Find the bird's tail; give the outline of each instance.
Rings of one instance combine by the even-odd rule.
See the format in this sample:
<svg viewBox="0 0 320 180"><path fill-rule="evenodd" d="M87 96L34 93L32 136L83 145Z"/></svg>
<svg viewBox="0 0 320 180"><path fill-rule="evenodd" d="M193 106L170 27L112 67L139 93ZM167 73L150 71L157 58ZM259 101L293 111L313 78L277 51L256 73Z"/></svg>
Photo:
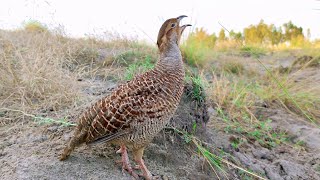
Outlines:
<svg viewBox="0 0 320 180"><path fill-rule="evenodd" d="M74 149L75 147L85 142L85 137L86 139L87 132L83 127L81 124L79 124L73 136L68 143L64 150L59 159L62 161L68 158L71 153Z"/></svg>
<svg viewBox="0 0 320 180"><path fill-rule="evenodd" d="M68 157L74 149L75 147L80 145L86 141L88 130L90 126L89 126L92 122L96 116L98 111L97 112L97 108L99 110L103 104L103 99L102 99L99 101L86 111L85 111L81 117L78 122L78 125L75 131L73 136L68 143L60 157L60 160L64 160L68 158Z"/></svg>

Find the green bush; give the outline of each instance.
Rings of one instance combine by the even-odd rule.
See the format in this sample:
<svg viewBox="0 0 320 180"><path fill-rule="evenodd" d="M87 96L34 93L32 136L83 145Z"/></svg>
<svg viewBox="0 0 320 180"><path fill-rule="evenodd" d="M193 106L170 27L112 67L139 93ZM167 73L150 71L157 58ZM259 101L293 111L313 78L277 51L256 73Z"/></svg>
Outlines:
<svg viewBox="0 0 320 180"><path fill-rule="evenodd" d="M143 61L139 61L129 65L126 69L125 76L124 74L124 79L128 81L133 79L135 75L143 73L149 70L154 68L154 63L151 62L151 56L146 56L144 60Z"/></svg>
<svg viewBox="0 0 320 180"><path fill-rule="evenodd" d="M248 57L252 56L256 58L260 58L259 57L264 55L266 54L266 50L260 47L250 46L245 46L241 48L240 49L240 53L244 56L250 56Z"/></svg>
<svg viewBox="0 0 320 180"><path fill-rule="evenodd" d="M46 25L36 20L30 20L27 22L25 22L23 26L26 31L31 32L39 33L48 32L48 29Z"/></svg>

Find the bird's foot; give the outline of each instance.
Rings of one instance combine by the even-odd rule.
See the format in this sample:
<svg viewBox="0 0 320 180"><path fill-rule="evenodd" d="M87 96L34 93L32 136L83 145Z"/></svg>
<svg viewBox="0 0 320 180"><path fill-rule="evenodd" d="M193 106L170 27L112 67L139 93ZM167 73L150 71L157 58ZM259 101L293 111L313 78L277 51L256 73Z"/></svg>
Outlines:
<svg viewBox="0 0 320 180"><path fill-rule="evenodd" d="M140 178L138 177L142 177L146 180L158 180L162 179L161 176L156 176L152 175L150 171L149 171L144 163L144 161L141 156L138 156L138 158L135 158L137 165L133 167L131 167L131 163L130 165L126 147L123 144L118 151L115 153L121 154L121 160L117 162L118 164L122 165L122 168L123 172L126 171L134 178L137 180ZM138 174L133 171L136 170L140 170L142 174Z"/></svg>
<svg viewBox="0 0 320 180"><path fill-rule="evenodd" d="M150 180L157 179L159 178L155 178L158 176L153 176L151 173L147 168L144 163L143 159L142 158L140 159L135 161L139 164L135 166L134 165L134 169L139 170L141 170L142 174L137 174L142 177L144 177L146 180Z"/></svg>
<svg viewBox="0 0 320 180"><path fill-rule="evenodd" d="M139 178L138 174L135 173L132 168L129 162L128 154L125 146L123 144L118 151L115 153L121 153L121 160L116 163L123 165L122 166L122 172L126 171L132 176L136 179L140 179Z"/></svg>

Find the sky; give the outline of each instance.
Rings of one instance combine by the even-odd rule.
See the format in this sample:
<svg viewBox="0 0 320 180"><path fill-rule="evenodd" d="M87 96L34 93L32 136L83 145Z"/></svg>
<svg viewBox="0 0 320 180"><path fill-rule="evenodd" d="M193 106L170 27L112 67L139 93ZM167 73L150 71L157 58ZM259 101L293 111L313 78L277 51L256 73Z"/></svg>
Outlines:
<svg viewBox="0 0 320 180"><path fill-rule="evenodd" d="M189 32L202 27L209 33L218 33L223 26L229 30L241 31L246 27L252 24L257 24L262 18L266 24L275 24L277 27L291 20L295 24L304 28L305 34L310 27L311 35L311 39L320 38L320 0L218 0L205 1L197 0L163 0L159 1L143 0L115 0L111 1L103 0L41 0L2 0L0 7L0 29L13 29L22 27L23 22L33 19L46 24L50 28L59 27L63 27L67 35L75 37L81 37L89 34L99 36L104 34L104 32L111 32L122 35L145 40L151 42L156 42L157 33L161 25L166 19L183 15L187 15L183 23L188 23L193 25Z"/></svg>

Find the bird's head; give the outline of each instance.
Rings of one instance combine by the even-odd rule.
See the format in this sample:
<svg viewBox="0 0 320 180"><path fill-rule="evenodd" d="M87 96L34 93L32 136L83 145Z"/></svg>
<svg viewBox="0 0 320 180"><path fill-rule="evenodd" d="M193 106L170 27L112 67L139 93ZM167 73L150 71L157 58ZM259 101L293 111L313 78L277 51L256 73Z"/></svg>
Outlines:
<svg viewBox="0 0 320 180"><path fill-rule="evenodd" d="M180 26L180 20L188 16L182 15L180 17L174 18L169 19L164 22L159 31L157 41L157 45L161 53L168 44L174 44L174 43L178 45L182 34L184 30L187 26L191 26L192 25L188 24Z"/></svg>

